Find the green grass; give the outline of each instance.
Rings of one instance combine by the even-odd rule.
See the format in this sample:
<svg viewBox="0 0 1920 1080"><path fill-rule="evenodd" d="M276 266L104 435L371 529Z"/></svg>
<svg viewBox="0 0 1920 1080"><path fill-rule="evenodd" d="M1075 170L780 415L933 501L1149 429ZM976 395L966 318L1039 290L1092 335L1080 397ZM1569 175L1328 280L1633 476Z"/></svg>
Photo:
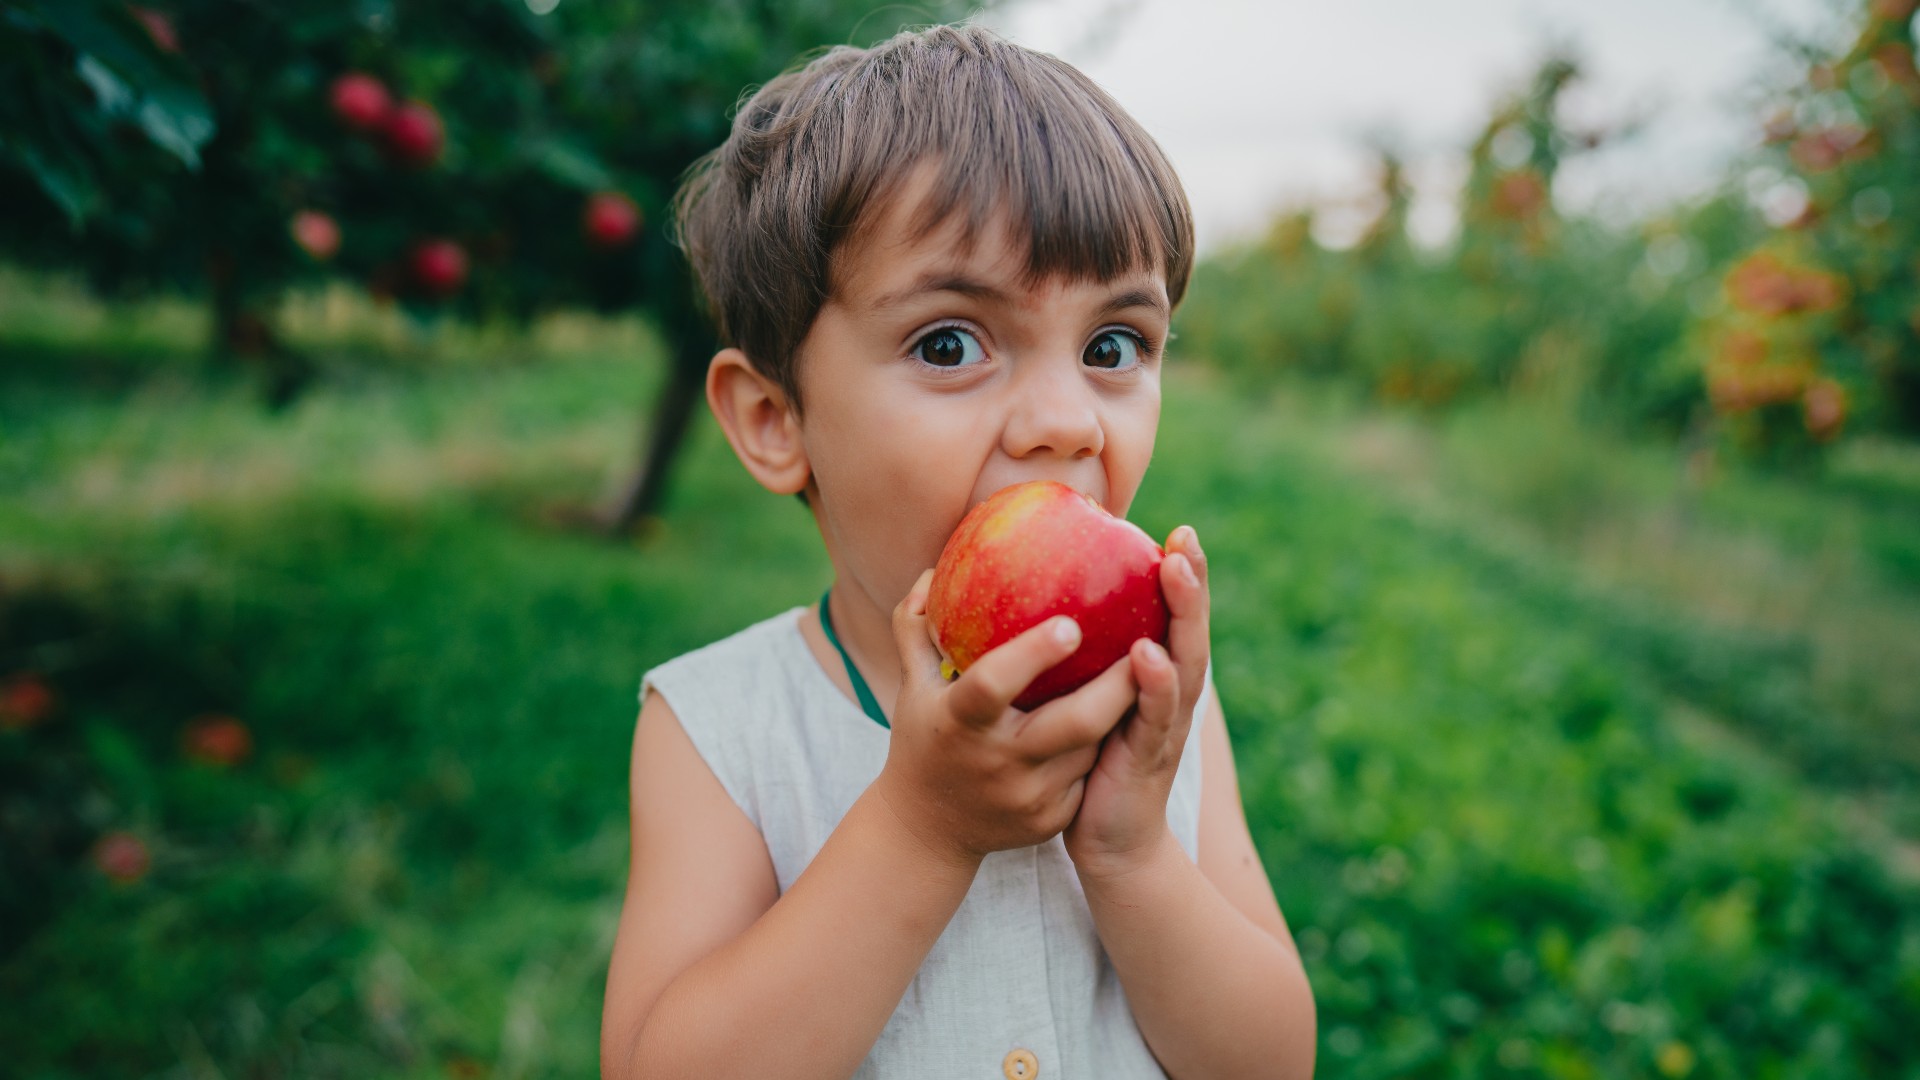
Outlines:
<svg viewBox="0 0 1920 1080"><path fill-rule="evenodd" d="M1775 743L1809 776L1888 806L1904 833L1920 837L1920 810L1909 802L1920 757L1920 577L1920 447L1877 440L1845 444L1821 475L1794 478L1749 472L1656 443L1635 443L1587 429L1536 400L1483 401L1434 420L1355 407L1314 388L1297 386L1271 404L1296 450L1328 468L1365 480L1417 518L1423 530L1547 616L1579 622L1606 639L1612 656L1643 668L1663 690L1719 715L1752 736Z"/></svg>
<svg viewBox="0 0 1920 1080"><path fill-rule="evenodd" d="M633 419L657 377L646 333L571 326L522 342L424 345L391 371L360 363L282 417L263 416L245 385L193 364L180 336L158 339L161 375L101 384L59 366L80 354L124 358L112 328L43 333L0 377L0 671L42 670L61 699L51 720L0 737L6 828L0 1039L21 1075L584 1076L596 1073L599 1002L625 868L626 757L639 677L646 667L818 594L828 571L804 508L756 489L707 422L696 431L664 525L639 543L608 544L567 523L611 490L637 445ZM1252 828L1315 981L1325 1076L1920 1076L1920 899L1896 825L1910 822L1913 667L1899 647L1920 637L1903 530L1914 507L1907 451L1880 447L1817 483L1723 477L1675 506L1675 455L1568 432L1517 408L1434 425L1358 410L1298 389L1255 401L1189 368L1171 375L1158 455L1133 516L1154 534L1195 523L1214 563L1216 662ZM180 725L208 710L241 716L256 736L255 755L230 770L185 760ZM154 865L139 883L115 886L89 867L86 845L108 827L145 836ZM1818 600L1780 614L1743 591L1771 578ZM1852 616L1895 638L1878 652L1841 633ZM1728 543L1763 554L1696 583ZM1620 538L1585 542L1605 522Z"/></svg>

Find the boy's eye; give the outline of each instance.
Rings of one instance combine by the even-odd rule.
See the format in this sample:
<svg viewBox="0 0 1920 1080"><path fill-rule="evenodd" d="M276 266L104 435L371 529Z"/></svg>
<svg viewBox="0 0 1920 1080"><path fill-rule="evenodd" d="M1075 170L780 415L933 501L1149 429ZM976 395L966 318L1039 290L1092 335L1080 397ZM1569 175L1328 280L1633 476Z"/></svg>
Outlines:
<svg viewBox="0 0 1920 1080"><path fill-rule="evenodd" d="M957 367L976 363L984 359L984 350L973 334L960 327L942 327L926 335L916 344L913 353L925 362L938 367Z"/></svg>
<svg viewBox="0 0 1920 1080"><path fill-rule="evenodd" d="M1098 336L1089 346L1083 358L1085 363L1093 367L1107 369L1128 369L1140 362L1142 349L1140 341L1132 335L1123 331L1107 331Z"/></svg>

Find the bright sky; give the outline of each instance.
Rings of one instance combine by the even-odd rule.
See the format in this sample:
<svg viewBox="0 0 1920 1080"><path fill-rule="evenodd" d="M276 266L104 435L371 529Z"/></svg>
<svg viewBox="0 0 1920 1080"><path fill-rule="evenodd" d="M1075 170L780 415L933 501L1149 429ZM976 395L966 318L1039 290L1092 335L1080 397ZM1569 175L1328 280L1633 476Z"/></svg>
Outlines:
<svg viewBox="0 0 1920 1080"><path fill-rule="evenodd" d="M1573 42L1588 75L1565 99L1571 117L1607 123L1638 115L1647 121L1638 136L1572 162L1563 171L1558 196L1568 208L1642 207L1706 189L1723 174L1728 160L1755 140L1759 120L1751 92L1775 58L1767 40L1780 27L1804 29L1829 25L1830 0L1016 0L987 21L1015 40L1072 61L1116 97L1168 151L1187 188L1203 249L1265 224L1275 207L1306 197L1343 197L1364 189L1371 168L1364 141L1373 133L1392 133L1407 154L1416 193L1413 228L1428 242L1443 240L1452 224L1446 196L1459 182L1459 159L1496 99L1525 80L1550 42Z"/></svg>

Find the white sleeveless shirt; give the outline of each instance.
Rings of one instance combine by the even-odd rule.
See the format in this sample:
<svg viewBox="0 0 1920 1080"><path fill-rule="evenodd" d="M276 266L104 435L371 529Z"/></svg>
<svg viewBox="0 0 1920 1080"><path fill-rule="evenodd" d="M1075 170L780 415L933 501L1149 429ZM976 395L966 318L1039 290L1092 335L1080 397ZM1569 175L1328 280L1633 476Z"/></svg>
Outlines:
<svg viewBox="0 0 1920 1080"><path fill-rule="evenodd" d="M1040 845L991 853L984 859L964 900L929 952L855 1076L868 1080L1166 1080L1136 1025L1119 981L1099 939L1077 875L1059 835ZM640 686L659 691L724 789L765 838L784 895L884 764L891 735L831 682L799 631L805 607L797 607L647 671ZM1189 858L1197 858L1202 707L1197 707L1167 804L1168 825Z"/></svg>

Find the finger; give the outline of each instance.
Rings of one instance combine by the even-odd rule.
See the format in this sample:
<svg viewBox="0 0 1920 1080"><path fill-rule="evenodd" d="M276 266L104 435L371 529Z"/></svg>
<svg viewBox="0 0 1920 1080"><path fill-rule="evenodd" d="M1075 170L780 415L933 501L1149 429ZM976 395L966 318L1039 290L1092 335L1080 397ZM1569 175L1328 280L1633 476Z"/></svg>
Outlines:
<svg viewBox="0 0 1920 1080"><path fill-rule="evenodd" d="M1072 749L1037 764L1036 769L1050 785L1085 778L1095 766L1106 740L1098 739L1086 745ZM1116 729L1124 720L1124 712L1121 721L1116 721Z"/></svg>
<svg viewBox="0 0 1920 1080"><path fill-rule="evenodd" d="M932 641L926 613L928 594L933 571L927 569L893 611L892 624L897 649L902 665L903 683L910 685L941 681L939 677L941 658Z"/></svg>
<svg viewBox="0 0 1920 1080"><path fill-rule="evenodd" d="M1179 708L1184 679L1164 648L1146 638L1135 642L1129 654L1135 681L1139 687L1137 719L1128 726L1127 735L1135 757L1152 769L1158 767L1172 748L1184 740L1191 718L1190 711Z"/></svg>
<svg viewBox="0 0 1920 1080"><path fill-rule="evenodd" d="M1070 820L1077 813L1084 795L1086 782L1083 769L1082 774L1069 785L1062 793L1060 804L1060 811L1062 815Z"/></svg>
<svg viewBox="0 0 1920 1080"><path fill-rule="evenodd" d="M981 655L951 684L949 703L956 715L967 721L984 726L993 723L1010 707L1013 700L1038 676L1077 650L1082 636L1078 624L1069 616L1056 616L1037 625Z"/></svg>
<svg viewBox="0 0 1920 1080"><path fill-rule="evenodd" d="M1166 556L1162 563L1161 584L1171 615L1166 649L1179 669L1183 684L1191 691L1197 691L1205 672L1210 652L1210 599L1206 588L1185 551Z"/></svg>
<svg viewBox="0 0 1920 1080"><path fill-rule="evenodd" d="M1191 525L1184 525L1177 528L1170 536L1166 550L1169 554L1176 550L1185 555L1192 564L1202 588L1207 587L1209 580L1207 558L1197 537L1197 531Z"/></svg>
<svg viewBox="0 0 1920 1080"><path fill-rule="evenodd" d="M1110 732L1134 703L1137 693L1130 657L1123 656L1093 679L1074 691L1041 706L1032 713L1011 739L1011 748L1032 761L1043 761L1098 742Z"/></svg>

